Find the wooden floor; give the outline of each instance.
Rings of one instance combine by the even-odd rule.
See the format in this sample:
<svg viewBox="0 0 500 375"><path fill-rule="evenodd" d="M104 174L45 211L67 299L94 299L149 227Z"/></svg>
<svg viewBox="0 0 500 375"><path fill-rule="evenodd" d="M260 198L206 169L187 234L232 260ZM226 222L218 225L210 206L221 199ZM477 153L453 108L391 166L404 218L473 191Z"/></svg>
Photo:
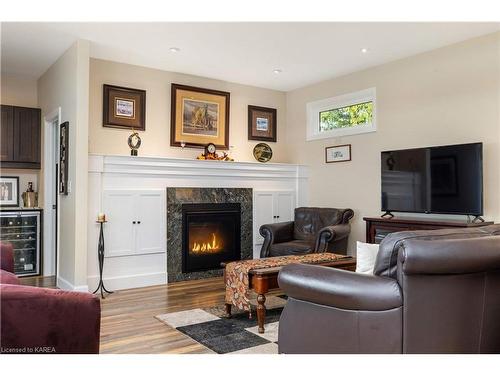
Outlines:
<svg viewBox="0 0 500 375"><path fill-rule="evenodd" d="M166 285L117 291L101 300L101 332L100 353L212 353L195 341L154 318L154 316L167 313L195 308L209 307L224 303L224 285L221 277L201 280L173 283ZM24 278L22 283L28 285L55 287L55 281L48 278Z"/></svg>
<svg viewBox="0 0 500 375"><path fill-rule="evenodd" d="M212 353L195 341L154 318L154 316L166 313L196 308L213 306L224 303L224 284L222 278L212 278L208 279L174 283L167 285L118 291L106 297L101 303L102 310L101 329L101 353Z"/></svg>

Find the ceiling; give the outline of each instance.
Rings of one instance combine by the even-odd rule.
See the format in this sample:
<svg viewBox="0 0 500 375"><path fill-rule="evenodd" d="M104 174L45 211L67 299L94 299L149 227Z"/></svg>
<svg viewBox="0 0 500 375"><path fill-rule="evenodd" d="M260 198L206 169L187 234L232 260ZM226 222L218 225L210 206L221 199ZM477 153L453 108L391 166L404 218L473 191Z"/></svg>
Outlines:
<svg viewBox="0 0 500 375"><path fill-rule="evenodd" d="M406 57L485 34L500 30L500 23L276 23L161 23L2 23L1 38L1 73L24 75L39 78L76 39L85 39L91 41L91 57L115 61L207 77L272 89L287 91L313 83ZM170 51L171 46L181 50L175 53ZM368 49L368 53L361 53L362 48ZM279 74L274 73L275 68L281 70Z"/></svg>

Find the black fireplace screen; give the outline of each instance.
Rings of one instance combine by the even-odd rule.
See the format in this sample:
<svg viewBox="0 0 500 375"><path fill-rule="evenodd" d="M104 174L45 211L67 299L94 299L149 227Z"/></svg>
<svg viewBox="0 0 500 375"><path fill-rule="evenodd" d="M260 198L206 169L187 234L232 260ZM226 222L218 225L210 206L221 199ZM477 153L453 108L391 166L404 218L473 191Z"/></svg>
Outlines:
<svg viewBox="0 0 500 375"><path fill-rule="evenodd" d="M184 273L196 271L203 271L220 268L221 262L233 261L241 259L241 244L240 240L241 222L241 209L239 203L211 203L207 204L182 204L182 270Z"/></svg>

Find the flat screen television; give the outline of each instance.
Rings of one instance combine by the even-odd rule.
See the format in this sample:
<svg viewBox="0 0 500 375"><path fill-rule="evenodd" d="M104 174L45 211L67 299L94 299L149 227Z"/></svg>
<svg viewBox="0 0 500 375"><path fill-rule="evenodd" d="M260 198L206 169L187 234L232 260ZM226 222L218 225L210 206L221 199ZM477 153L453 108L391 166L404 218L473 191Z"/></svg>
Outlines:
<svg viewBox="0 0 500 375"><path fill-rule="evenodd" d="M390 151L381 152L381 172L382 210L388 212L433 213L446 214L458 214L479 216L483 214L482 143L463 144Z"/></svg>

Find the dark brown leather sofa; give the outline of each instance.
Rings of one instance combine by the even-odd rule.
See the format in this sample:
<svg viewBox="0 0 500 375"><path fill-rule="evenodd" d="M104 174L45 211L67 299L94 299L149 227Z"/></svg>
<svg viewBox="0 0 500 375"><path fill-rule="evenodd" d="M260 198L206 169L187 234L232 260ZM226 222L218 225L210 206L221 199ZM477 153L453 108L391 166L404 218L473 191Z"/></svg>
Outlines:
<svg viewBox="0 0 500 375"><path fill-rule="evenodd" d="M485 227L469 229L421 231L392 233L383 240L377 258L373 276L312 265L286 265L279 275L279 285L289 297L280 319L278 344L280 353L500 353L500 225L491 225Z"/></svg>
<svg viewBox="0 0 500 375"><path fill-rule="evenodd" d="M355 213L350 209L323 208L313 207L301 207L295 209L294 216L294 221L263 225L260 229L260 233L264 238L264 242L262 247L260 258L290 255L306 254L317 252L329 252L341 254L346 254L348 238L350 231L350 226L349 221Z"/></svg>

